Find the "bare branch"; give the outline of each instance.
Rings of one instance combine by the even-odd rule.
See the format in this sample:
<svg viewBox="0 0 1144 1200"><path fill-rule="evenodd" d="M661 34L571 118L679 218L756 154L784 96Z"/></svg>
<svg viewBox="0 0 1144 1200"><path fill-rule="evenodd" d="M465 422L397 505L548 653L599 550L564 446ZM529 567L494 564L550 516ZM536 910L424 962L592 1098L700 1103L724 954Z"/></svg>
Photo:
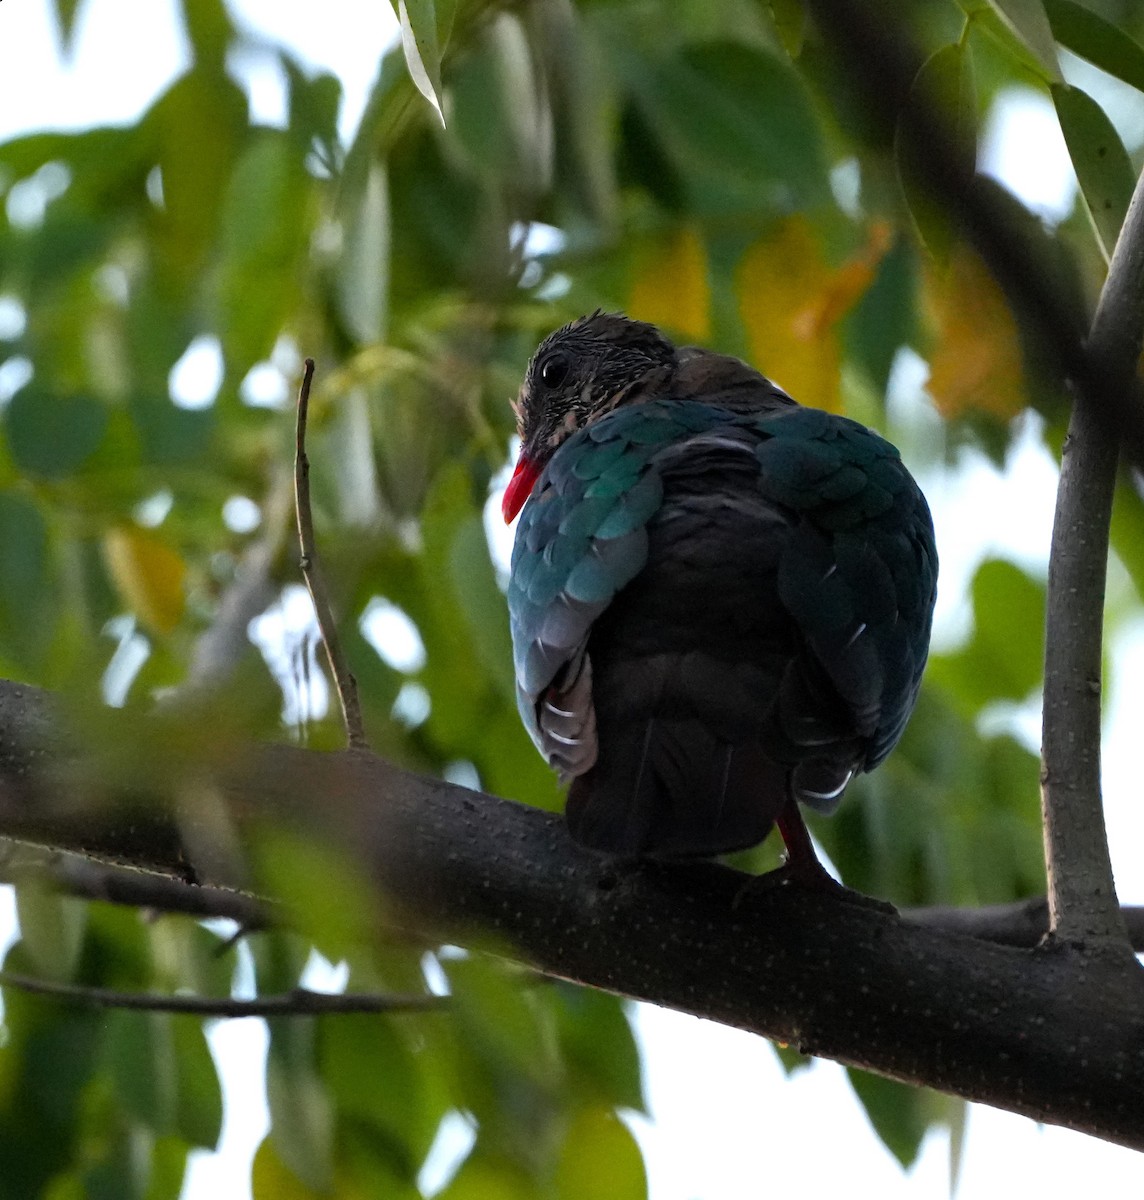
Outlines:
<svg viewBox="0 0 1144 1200"><path fill-rule="evenodd" d="M285 994L260 996L252 999L208 998L196 996L122 992L105 988L58 983L0 969L0 986L88 1006L194 1015L207 1018L282 1017L309 1017L333 1014L383 1014L440 1011L448 1005L448 998L430 994L409 994L319 993L302 987Z"/></svg>
<svg viewBox="0 0 1144 1200"><path fill-rule="evenodd" d="M22 853L5 855L0 861L0 881L17 884L32 880L73 896L168 914L178 914L200 919L227 919L235 921L245 934L281 923L273 903L230 888L203 886L166 875L98 861L79 854L42 850L37 847L22 847Z"/></svg>
<svg viewBox="0 0 1144 1200"><path fill-rule="evenodd" d="M560 817L404 771L366 753L320 753L279 746L254 748L216 764L214 787L226 806L237 842L253 851L268 824L341 851L382 896L388 928L438 942L488 948L536 971L687 1011L899 1079L940 1089L1144 1150L1144 973L1131 957L1090 955L1057 940L1028 950L951 933L797 886L744 890L745 876L714 864L616 863L574 845ZM179 831L196 818L178 808L180 768L202 777L205 764L152 770L154 794L119 797L98 779L94 763L73 758L68 771L46 746L43 693L0 683L0 834L181 875L188 864Z"/></svg>
<svg viewBox="0 0 1144 1200"><path fill-rule="evenodd" d="M305 441L310 393L314 369L314 360L307 357L298 397L296 435L295 474L295 501L301 552L300 566L313 603L341 707L349 748L353 750L368 750L355 678L349 668L342 649L325 580L319 565L311 511L309 483L309 464L305 449Z"/></svg>
<svg viewBox="0 0 1144 1200"><path fill-rule="evenodd" d="M1116 898L1101 801L1101 678L1104 600L1111 514L1119 447L1117 435L1098 409L1082 396L1074 405L1063 453L1049 564L1042 755L1042 802L1051 925L1054 935L1067 940L1092 940L1123 944L1127 937ZM1123 391L1131 390L1144 338L1144 178L1142 174L1116 245L1089 338L1089 348L1110 380L1119 380Z"/></svg>
<svg viewBox="0 0 1144 1200"><path fill-rule="evenodd" d="M946 906L933 906L904 909L901 914L904 920L925 927L1016 947L1033 948L1039 945L1049 932L1049 912L1047 896L1038 896L1026 900L978 908L965 908ZM1144 906L1123 906L1120 914L1135 952L1144 952Z"/></svg>

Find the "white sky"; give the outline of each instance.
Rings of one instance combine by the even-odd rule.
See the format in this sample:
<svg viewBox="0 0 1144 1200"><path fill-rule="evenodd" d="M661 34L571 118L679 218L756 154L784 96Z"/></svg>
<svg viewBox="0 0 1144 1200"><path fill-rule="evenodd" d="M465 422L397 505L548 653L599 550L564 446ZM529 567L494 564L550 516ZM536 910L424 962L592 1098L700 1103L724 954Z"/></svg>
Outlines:
<svg viewBox="0 0 1144 1200"><path fill-rule="evenodd" d="M664 1010L637 1005L634 1020L646 1054L647 1089L655 1121L632 1120L649 1162L652 1200L739 1200L781 1192L890 1200L938 1200L948 1195L948 1148L943 1134L930 1136L913 1171L904 1175L871 1132L838 1066L821 1062L788 1082L762 1039ZM32 130L134 120L188 61L177 33L172 0L89 0L81 5L76 50L68 69L60 68L47 0L8 0L0 4L0 140ZM977 458L957 478L925 481L935 513L942 564L941 622L956 628L964 586L987 551L1007 553L1031 568L1045 564L1052 515L1055 466L1030 436L1004 476ZM960 1195L975 1200L1008 1200L1019 1191L1050 1197L1099 1191L1104 1200L1135 1200L1143 1193L1144 1157L1088 1138L981 1107L972 1108ZM382 0L325 0L319 5L291 5L269 0L230 0L244 27L290 47L305 64L332 68L347 89L339 129L348 137L360 114L381 53L393 33L392 9ZM210 1041L224 1079L227 1120L219 1153L196 1155L183 1200L249 1197L249 1160L266 1127L263 1022L248 1020L215 1024ZM1111 844L1122 900L1144 903L1144 870L1139 852L1144 833L1135 751L1144 699L1144 637L1119 638L1105 758ZM1071 207L1074 185L1052 110L1045 98L1026 91L988 124L981 161L1048 219L1057 219ZM1105 104L1131 147L1144 140L1144 110L1139 96L1070 59L1065 68ZM283 81L269 56L248 51L231 64L246 84L258 119L280 122L285 111ZM14 909L8 889L0 889L0 942L14 930ZM435 1175L466 1139L444 1138ZM907 361L903 389L919 387ZM1035 718L1022 726L1036 736Z"/></svg>

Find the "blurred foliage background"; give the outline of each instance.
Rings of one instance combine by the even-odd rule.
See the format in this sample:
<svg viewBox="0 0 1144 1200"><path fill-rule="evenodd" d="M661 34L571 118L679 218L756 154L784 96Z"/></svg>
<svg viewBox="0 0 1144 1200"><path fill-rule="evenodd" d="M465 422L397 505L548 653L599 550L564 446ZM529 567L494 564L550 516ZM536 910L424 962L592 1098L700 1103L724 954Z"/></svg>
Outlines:
<svg viewBox="0 0 1144 1200"><path fill-rule="evenodd" d="M221 0L181 0L192 64L135 124L22 137L0 146L0 674L59 690L75 704L152 707L160 696L181 698L185 747L247 737L341 743L298 585L290 503L293 392L304 354L319 364L310 446L318 535L376 751L411 767L547 808L560 805L557 785L518 725L503 597L504 539L489 503L509 459L512 397L532 348L556 324L601 306L659 323L674 335L747 357L805 403L843 411L886 432L925 479L938 479L974 448L1003 464L1015 438L1033 428L1057 454L1066 412L1021 355L1022 335L991 275L935 204L904 180L893 151L838 82L837 47L796 0L401 0L402 40L383 58L363 117L348 142L337 132L341 84L272 46L289 98L283 125L257 124L231 64L249 38ZM420 1196L418 1176L443 1116L462 1111L476 1132L473 1148L442 1196L627 1200L647 1192L640 1152L617 1112L643 1107L639 1055L620 1001L560 984L524 987L496 963L435 947L376 944L352 884L296 847L276 846L271 874L312 916L305 934L255 933L245 959L223 944L230 931L62 897L40 881L25 851L4 855L5 878L17 878L20 937L5 959L8 969L123 990L278 993L295 987L315 946L346 965L351 989L452 990L450 1014L272 1020L267 1082L273 1128L253 1163L255 1197ZM904 904L1001 902L1043 891L1035 755L1003 717L1039 690L1044 582L1009 561L989 560L973 578L965 637L944 639L904 742L880 772L855 784L838 817L813 829L848 884ZM177 1197L189 1149L218 1141L222 1099L201 1023L193 1018L90 1010L6 989L0 1061L0 1197ZM1144 90L1144 9L1128 0L893 0L877 18L919 49L918 93L938 97L967 154L1003 92L1017 85L1051 97L1082 188L1071 216L1041 232L1082 304L1093 302L1134 181L1133 163L1108 115L1075 81L1077 61ZM879 1135L905 1165L935 1121L961 1129L960 1104L855 1073L854 1089ZM1124 581L1144 573L1144 508L1129 482L1121 486L1114 535ZM75 28L77 0L54 0L64 46ZM902 363L925 364L926 392L902 384ZM776 863L770 844L740 860L753 871ZM1122 586L1113 617L1133 615L1136 593Z"/></svg>

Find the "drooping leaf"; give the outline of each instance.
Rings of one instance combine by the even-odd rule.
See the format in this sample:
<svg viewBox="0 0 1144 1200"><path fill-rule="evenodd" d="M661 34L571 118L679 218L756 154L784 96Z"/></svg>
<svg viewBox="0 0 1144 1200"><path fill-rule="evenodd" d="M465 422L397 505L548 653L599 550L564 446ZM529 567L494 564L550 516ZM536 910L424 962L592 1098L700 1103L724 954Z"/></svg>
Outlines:
<svg viewBox="0 0 1144 1200"><path fill-rule="evenodd" d="M1017 325L998 285L974 252L960 244L954 251L944 273L932 269L926 276L927 293L936 324L935 348L930 355L930 376L927 387L940 413L949 420L975 409L1005 420L1023 409L1027 397Z"/></svg>
<svg viewBox="0 0 1144 1200"><path fill-rule="evenodd" d="M81 0L54 0L55 12L61 35L61 40L64 51L70 54L74 35L76 14Z"/></svg>
<svg viewBox="0 0 1144 1200"><path fill-rule="evenodd" d="M838 323L870 285L879 259L888 247L888 230L876 225L866 248L838 268L830 268L807 220L799 215L779 223L770 234L748 250L738 273L737 286L740 309L754 364L805 405L838 411L841 351Z"/></svg>
<svg viewBox="0 0 1144 1200"><path fill-rule="evenodd" d="M342 318L360 342L367 344L379 341L384 337L387 320L391 224L387 175L383 164L374 162L346 188L343 198L346 246L337 277L337 296Z"/></svg>
<svg viewBox="0 0 1144 1200"><path fill-rule="evenodd" d="M1144 92L1144 47L1124 30L1091 9L1073 0L1044 0L1044 5L1054 35L1060 44L1117 78Z"/></svg>
<svg viewBox="0 0 1144 1200"><path fill-rule="evenodd" d="M236 32L223 0L181 0L183 21L197 62L219 71L224 64L226 51Z"/></svg>
<svg viewBox="0 0 1144 1200"><path fill-rule="evenodd" d="M991 0L1001 17L1014 31L1041 66L1049 82L1060 82L1061 76L1055 41L1043 0Z"/></svg>
<svg viewBox="0 0 1144 1200"><path fill-rule="evenodd" d="M766 7L784 48L792 59L797 59L802 50L805 38L806 24L806 15L802 0L768 0Z"/></svg>
<svg viewBox="0 0 1144 1200"><path fill-rule="evenodd" d="M274 1157L307 1187L320 1194L328 1194L334 1177L334 1110L316 1065L313 1027L310 1023L285 1020L271 1021L271 1039L266 1078Z"/></svg>
<svg viewBox="0 0 1144 1200"><path fill-rule="evenodd" d="M654 243L647 245L635 266L627 309L628 316L661 326L690 340L701 342L709 337L711 300L706 251L700 233L693 227L679 226Z"/></svg>
<svg viewBox="0 0 1144 1200"><path fill-rule="evenodd" d="M646 1200L648 1192L646 1172L640 1150L632 1134L614 1112L604 1109L585 1109L575 1117L565 1138L556 1170L556 1194L559 1200Z"/></svg>
<svg viewBox="0 0 1144 1200"><path fill-rule="evenodd" d="M1110 258L1126 214L1135 184L1135 172L1119 135L1101 107L1081 89L1063 83L1052 86L1052 95L1066 143L1100 244L1106 259Z"/></svg>
<svg viewBox="0 0 1144 1200"><path fill-rule="evenodd" d="M403 49L410 74L417 88L434 109L443 127L445 124L440 73L441 59L436 10L434 0L398 0L398 11Z"/></svg>
<svg viewBox="0 0 1144 1200"><path fill-rule="evenodd" d="M107 1020L106 1040L111 1074L124 1107L134 1119L159 1134L177 1134L191 1145L214 1148L221 1132L222 1114L221 1089L199 1020L167 1013L114 1010Z"/></svg>
<svg viewBox="0 0 1144 1200"><path fill-rule="evenodd" d="M641 1111L645 1108L639 1051L621 1002L615 997L584 988L560 985L556 994L556 1023L562 1057L569 1074L569 1083L586 1102Z"/></svg>
<svg viewBox="0 0 1144 1200"><path fill-rule="evenodd" d="M848 1068L847 1073L851 1085L861 1102L878 1136L904 1168L909 1168L915 1161L928 1124L924 1106L924 1094L920 1089L854 1068Z"/></svg>
<svg viewBox="0 0 1144 1200"><path fill-rule="evenodd" d="M186 563L180 555L156 535L133 525L124 525L109 529L104 538L104 552L109 572L122 598L140 621L154 631L164 634L171 632L181 619L185 605Z"/></svg>

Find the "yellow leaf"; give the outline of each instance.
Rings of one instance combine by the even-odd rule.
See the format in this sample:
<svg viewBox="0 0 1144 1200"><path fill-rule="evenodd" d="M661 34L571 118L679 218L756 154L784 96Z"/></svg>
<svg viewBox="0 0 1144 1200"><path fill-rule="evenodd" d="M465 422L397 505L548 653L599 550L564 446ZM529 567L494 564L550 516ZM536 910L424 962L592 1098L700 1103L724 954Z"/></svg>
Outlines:
<svg viewBox="0 0 1144 1200"><path fill-rule="evenodd" d="M739 273L740 310L755 364L803 404L836 411L840 408L839 384L841 354L837 324L872 283L878 263L891 243L890 229L884 222L873 225L867 245L838 269L828 266L809 222L802 216L788 218L746 252Z"/></svg>
<svg viewBox="0 0 1144 1200"><path fill-rule="evenodd" d="M142 623L159 633L168 633L177 625L183 613L185 603L184 586L186 566L182 558L167 545L152 534L133 526L119 526L108 531L104 539L104 553L110 574L120 595Z"/></svg>
<svg viewBox="0 0 1144 1200"><path fill-rule="evenodd" d="M637 260L627 311L635 319L662 326L695 341L704 341L709 337L711 299L705 247L694 228L681 226L642 254Z"/></svg>
<svg viewBox="0 0 1144 1200"><path fill-rule="evenodd" d="M930 357L929 392L943 417L952 418L971 410L980 410L1006 420L1026 407L1026 394L1017 326L1001 290L976 253L963 245L954 250L947 269L940 274L932 269L926 278L930 307L937 324L937 345Z"/></svg>

